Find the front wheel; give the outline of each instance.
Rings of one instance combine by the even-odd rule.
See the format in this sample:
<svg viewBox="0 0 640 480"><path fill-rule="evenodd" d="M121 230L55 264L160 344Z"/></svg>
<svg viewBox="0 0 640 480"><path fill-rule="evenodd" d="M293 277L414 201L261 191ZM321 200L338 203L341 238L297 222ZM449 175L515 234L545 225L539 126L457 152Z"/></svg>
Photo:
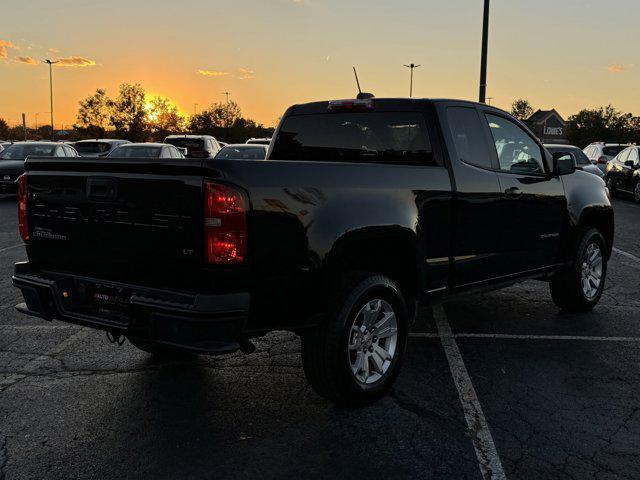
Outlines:
<svg viewBox="0 0 640 480"><path fill-rule="evenodd" d="M555 274L550 283L551 296L555 304L564 311L586 311L592 309L598 302L603 292L607 269L606 242L598 230L592 228L585 230L578 240L573 263L567 270Z"/></svg>
<svg viewBox="0 0 640 480"><path fill-rule="evenodd" d="M634 189L634 199L636 203L640 203L640 180L637 180Z"/></svg>
<svg viewBox="0 0 640 480"><path fill-rule="evenodd" d="M364 274L355 275L344 283L344 287L331 300L328 320L316 328L302 335L302 361L305 374L312 388L321 396L337 403L352 405L371 403L389 392L399 372L407 341L408 312L404 297L395 283L384 276Z"/></svg>

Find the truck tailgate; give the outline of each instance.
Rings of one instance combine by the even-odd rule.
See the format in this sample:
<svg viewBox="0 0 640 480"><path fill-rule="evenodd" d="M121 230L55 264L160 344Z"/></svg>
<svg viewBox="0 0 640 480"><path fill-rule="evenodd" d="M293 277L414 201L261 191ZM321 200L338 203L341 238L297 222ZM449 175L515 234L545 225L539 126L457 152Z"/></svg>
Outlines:
<svg viewBox="0 0 640 480"><path fill-rule="evenodd" d="M203 265L202 180L201 160L156 159L152 161L131 159L27 159L26 168L30 193L29 216L30 241L27 247L31 263L44 270L65 271L103 279L154 286L189 289L196 284Z"/></svg>

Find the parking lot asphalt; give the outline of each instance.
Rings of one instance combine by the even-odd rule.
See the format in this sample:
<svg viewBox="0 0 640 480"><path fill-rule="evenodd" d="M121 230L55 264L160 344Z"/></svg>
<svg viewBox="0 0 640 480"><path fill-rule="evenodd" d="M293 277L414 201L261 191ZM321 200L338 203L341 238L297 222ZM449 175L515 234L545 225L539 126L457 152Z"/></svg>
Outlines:
<svg viewBox="0 0 640 480"><path fill-rule="evenodd" d="M615 251L610 262L605 295L593 313L561 314L551 302L546 283L527 282L499 291L450 300L441 307L422 307L412 334L403 369L391 395L372 406L356 409L338 408L316 396L305 381L300 363L299 342L295 335L277 331L258 341L255 354L195 358L186 361L158 362L127 343L120 347L109 344L102 332L26 317L12 308L21 301L10 280L14 262L26 258L17 232L16 207L14 199L0 200L0 479L223 478L422 478L457 479L503 478L518 479L640 479L640 334L640 206L624 199L614 199L616 216Z"/></svg>

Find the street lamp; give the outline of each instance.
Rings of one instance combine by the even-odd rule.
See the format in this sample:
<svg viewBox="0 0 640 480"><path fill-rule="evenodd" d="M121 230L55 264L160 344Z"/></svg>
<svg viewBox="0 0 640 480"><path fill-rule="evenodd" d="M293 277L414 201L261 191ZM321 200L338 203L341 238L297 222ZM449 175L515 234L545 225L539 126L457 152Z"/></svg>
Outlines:
<svg viewBox="0 0 640 480"><path fill-rule="evenodd" d="M60 61L51 61L50 59L46 59L42 61L48 64L49 65L50 77L50 102L51 124L51 139L53 142L54 138L54 126L53 107L53 103L52 80L52 65L57 63Z"/></svg>
<svg viewBox="0 0 640 480"><path fill-rule="evenodd" d="M405 64L404 66L410 68L411 72L410 77L410 99L412 96L412 91L413 77L413 73L414 69L419 67L421 65L417 65L412 63L408 65Z"/></svg>
<svg viewBox="0 0 640 480"><path fill-rule="evenodd" d="M485 103L486 97L486 91L487 83L486 85L487 65L488 41L489 17L489 6L490 0L484 0L483 24L482 39L481 64L480 77L479 102Z"/></svg>

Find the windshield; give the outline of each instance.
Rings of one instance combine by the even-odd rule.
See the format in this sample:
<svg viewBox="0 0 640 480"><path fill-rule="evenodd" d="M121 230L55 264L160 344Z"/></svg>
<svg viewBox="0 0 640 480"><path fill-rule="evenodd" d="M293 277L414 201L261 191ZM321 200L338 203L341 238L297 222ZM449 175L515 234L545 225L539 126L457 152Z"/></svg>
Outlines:
<svg viewBox="0 0 640 480"><path fill-rule="evenodd" d="M111 147L110 143L104 142L79 142L74 145L79 154L101 154L109 151Z"/></svg>
<svg viewBox="0 0 640 480"><path fill-rule="evenodd" d="M424 118L421 114L413 112L371 112L369 113L339 113L296 115L288 117L283 124L275 141L270 159L351 162L389 162L430 164L434 162L432 150Z"/></svg>
<svg viewBox="0 0 640 480"><path fill-rule="evenodd" d="M617 146L607 146L603 147L603 154L610 157L614 157L620 152L626 148L627 148L627 145L621 145Z"/></svg>
<svg viewBox="0 0 640 480"><path fill-rule="evenodd" d="M28 155L39 156L52 156L56 145L30 144L13 144L1 152L0 153L0 158L6 160L24 160Z"/></svg>
<svg viewBox="0 0 640 480"><path fill-rule="evenodd" d="M238 146L230 146L222 148L216 156L217 159L247 159L254 160L265 159L266 153L266 149L262 147L246 146L248 147Z"/></svg>
<svg viewBox="0 0 640 480"><path fill-rule="evenodd" d="M110 157L127 158L158 158L160 155L161 147L149 146L151 147L141 147L121 146L112 151L108 156Z"/></svg>

